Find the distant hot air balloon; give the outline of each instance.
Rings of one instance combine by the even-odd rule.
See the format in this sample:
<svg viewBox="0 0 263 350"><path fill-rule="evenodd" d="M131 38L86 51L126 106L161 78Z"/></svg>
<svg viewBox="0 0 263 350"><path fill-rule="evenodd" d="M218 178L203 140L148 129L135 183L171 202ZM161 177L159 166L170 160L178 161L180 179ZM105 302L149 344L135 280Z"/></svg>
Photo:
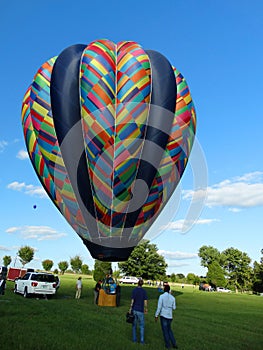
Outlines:
<svg viewBox="0 0 263 350"><path fill-rule="evenodd" d="M42 184L54 203L85 244L94 258L107 261L122 261L127 259L134 248L143 237L166 204L179 182L187 163L194 139L196 124L195 110L186 81L180 73L158 52L144 49L135 42L124 41L116 44L108 40L99 40L86 45L74 45L65 49L59 56L52 58L43 64L36 74L24 97L22 109L22 122L27 148L31 161Z"/></svg>

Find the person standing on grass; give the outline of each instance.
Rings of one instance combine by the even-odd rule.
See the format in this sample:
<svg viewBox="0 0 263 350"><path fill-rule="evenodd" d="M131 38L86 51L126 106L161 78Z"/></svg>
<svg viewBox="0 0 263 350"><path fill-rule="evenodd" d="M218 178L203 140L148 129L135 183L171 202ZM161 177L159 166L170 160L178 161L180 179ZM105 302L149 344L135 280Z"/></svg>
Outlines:
<svg viewBox="0 0 263 350"><path fill-rule="evenodd" d="M5 291L5 286L6 282L4 276L3 278L2 274L0 274L0 295L4 295Z"/></svg>
<svg viewBox="0 0 263 350"><path fill-rule="evenodd" d="M121 287L119 283L120 282L117 282L116 291L116 306L119 307L120 305L121 291Z"/></svg>
<svg viewBox="0 0 263 350"><path fill-rule="evenodd" d="M83 278L79 277L76 283L76 293L75 297L76 299L80 299L81 295L82 287L82 279Z"/></svg>
<svg viewBox="0 0 263 350"><path fill-rule="evenodd" d="M170 294L170 286L165 284L164 288L164 292L160 297L159 296L157 309L155 315L155 319L156 323L160 314L160 321L166 348L168 349L172 347L177 349L178 347L171 328L171 325L173 317L173 312L176 308L176 301L174 297Z"/></svg>
<svg viewBox="0 0 263 350"><path fill-rule="evenodd" d="M102 281L100 279L96 284L94 290L94 304L98 304L99 293L101 288Z"/></svg>
<svg viewBox="0 0 263 350"><path fill-rule="evenodd" d="M144 329L145 325L144 314L148 312L147 305L148 301L147 295L145 289L142 288L143 282L142 278L138 281L138 285L137 287L133 289L132 293L131 300L130 312L133 311L135 318L132 327L132 338L133 342L137 342L137 324L139 324L140 328L140 343L144 345Z"/></svg>

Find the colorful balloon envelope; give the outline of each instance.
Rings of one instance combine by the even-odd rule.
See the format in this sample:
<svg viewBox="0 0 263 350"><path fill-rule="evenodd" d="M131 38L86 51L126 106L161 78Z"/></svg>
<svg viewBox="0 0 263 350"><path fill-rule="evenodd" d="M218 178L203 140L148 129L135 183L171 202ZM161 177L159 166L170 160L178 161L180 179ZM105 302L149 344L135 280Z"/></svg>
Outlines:
<svg viewBox="0 0 263 350"><path fill-rule="evenodd" d="M108 261L126 261L133 249L144 236L162 210L176 188L186 167L194 139L196 124L195 110L187 84L184 78L168 61L164 56L154 50L144 50L137 42L125 41L116 44L108 40L99 40L86 45L79 44L68 47L58 56L50 59L40 67L24 97L22 108L22 121L25 140L31 161L42 185L57 208L80 237L89 250L93 258Z"/></svg>

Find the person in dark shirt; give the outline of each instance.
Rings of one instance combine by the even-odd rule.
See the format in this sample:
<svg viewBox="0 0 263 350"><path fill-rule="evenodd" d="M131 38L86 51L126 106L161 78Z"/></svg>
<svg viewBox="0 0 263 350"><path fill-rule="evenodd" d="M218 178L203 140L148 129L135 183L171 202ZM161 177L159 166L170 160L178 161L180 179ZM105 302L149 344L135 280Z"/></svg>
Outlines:
<svg viewBox="0 0 263 350"><path fill-rule="evenodd" d="M144 345L144 330L145 326L144 313L148 312L147 306L148 308L148 301L147 294L144 288L142 288L143 282L142 278L138 282L138 286L132 290L131 303L130 312L133 311L135 318L132 327L132 338L133 342L137 342L137 325L139 325L140 329L140 343Z"/></svg>
<svg viewBox="0 0 263 350"><path fill-rule="evenodd" d="M116 305L117 307L120 306L121 291L121 287L118 281L116 288Z"/></svg>
<svg viewBox="0 0 263 350"><path fill-rule="evenodd" d="M102 281L100 280L99 280L96 285L94 289L94 304L98 304L99 292L101 288Z"/></svg>
<svg viewBox="0 0 263 350"><path fill-rule="evenodd" d="M1 273L0 275L0 295L4 295L5 291L6 280L5 279L2 275Z"/></svg>

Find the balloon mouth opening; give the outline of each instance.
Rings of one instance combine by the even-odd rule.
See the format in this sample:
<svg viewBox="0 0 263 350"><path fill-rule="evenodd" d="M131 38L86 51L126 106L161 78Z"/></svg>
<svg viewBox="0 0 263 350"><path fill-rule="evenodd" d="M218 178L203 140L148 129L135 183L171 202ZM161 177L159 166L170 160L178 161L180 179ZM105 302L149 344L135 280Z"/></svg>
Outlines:
<svg viewBox="0 0 263 350"><path fill-rule="evenodd" d="M93 258L102 261L110 262L114 262L127 261L135 246L129 247L109 247L96 244L88 240L82 238L84 244L88 249L92 257Z"/></svg>

